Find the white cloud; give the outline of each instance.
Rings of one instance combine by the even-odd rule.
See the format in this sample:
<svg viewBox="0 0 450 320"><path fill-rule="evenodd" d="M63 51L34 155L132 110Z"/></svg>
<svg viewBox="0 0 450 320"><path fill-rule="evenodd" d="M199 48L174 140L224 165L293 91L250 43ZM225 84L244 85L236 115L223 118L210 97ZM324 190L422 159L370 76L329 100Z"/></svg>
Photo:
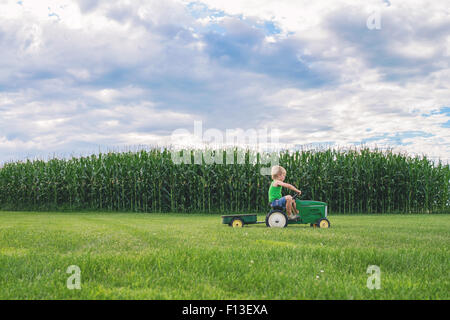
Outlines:
<svg viewBox="0 0 450 320"><path fill-rule="evenodd" d="M115 1L23 0L22 5L10 0L0 2L0 84L4 90L0 93L0 162L21 151L42 152L80 150L98 145L147 144L165 140L173 129L192 126L194 120L204 120L207 127L219 129L277 127L283 128L283 141L301 144L331 142L341 145L366 140L405 149L415 153L424 153L450 160L449 129L442 125L450 120L448 114L438 112L450 104L450 68L448 58L450 50L449 15L445 2L407 1L390 1L390 7L378 0L359 2L344 0L326 2L257 0L203 0L210 10L217 9L220 15L191 16L186 8L188 1ZM381 10L381 30L367 30L366 19L375 10ZM281 32L264 28L264 22L273 23ZM395 139L399 139L406 145L396 146ZM220 26L225 32L214 32ZM198 5L196 11L205 7Z"/></svg>
<svg viewBox="0 0 450 320"><path fill-rule="evenodd" d="M393 52L397 53L402 56L410 58L421 58L423 59L432 58L436 51L436 48L429 45L429 43L411 42L407 43L402 42L398 43L396 42L392 48Z"/></svg>
<svg viewBox="0 0 450 320"><path fill-rule="evenodd" d="M125 87L120 89L106 88L98 90L87 90L84 94L89 97L93 97L98 100L102 102L107 103L113 102L123 98L129 99L136 99L141 97L145 94L145 90L136 87L130 86Z"/></svg>

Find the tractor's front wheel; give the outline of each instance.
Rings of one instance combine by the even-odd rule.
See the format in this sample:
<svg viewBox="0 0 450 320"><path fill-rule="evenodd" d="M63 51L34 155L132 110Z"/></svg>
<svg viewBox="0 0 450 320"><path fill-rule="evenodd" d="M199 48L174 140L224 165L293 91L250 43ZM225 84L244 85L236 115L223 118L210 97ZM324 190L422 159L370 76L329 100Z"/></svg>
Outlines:
<svg viewBox="0 0 450 320"><path fill-rule="evenodd" d="M320 228L329 228L330 226L330 221L325 218L323 218L319 220L318 219L317 226Z"/></svg>

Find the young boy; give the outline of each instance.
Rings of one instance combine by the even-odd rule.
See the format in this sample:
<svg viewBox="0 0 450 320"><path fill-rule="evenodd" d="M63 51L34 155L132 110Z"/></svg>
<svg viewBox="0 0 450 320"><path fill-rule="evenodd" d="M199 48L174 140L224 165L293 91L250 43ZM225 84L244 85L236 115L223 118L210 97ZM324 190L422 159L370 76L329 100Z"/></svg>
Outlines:
<svg viewBox="0 0 450 320"><path fill-rule="evenodd" d="M299 217L291 213L293 211L297 214L300 212L297 210L295 200L289 195L282 197L281 188L284 187L294 191L299 194L302 192L296 188L292 185L284 182L286 175L286 171L283 167L279 166L274 166L271 170L271 175L273 180L270 186L268 194L269 194L269 202L272 207L275 206L286 207L286 212L290 220Z"/></svg>

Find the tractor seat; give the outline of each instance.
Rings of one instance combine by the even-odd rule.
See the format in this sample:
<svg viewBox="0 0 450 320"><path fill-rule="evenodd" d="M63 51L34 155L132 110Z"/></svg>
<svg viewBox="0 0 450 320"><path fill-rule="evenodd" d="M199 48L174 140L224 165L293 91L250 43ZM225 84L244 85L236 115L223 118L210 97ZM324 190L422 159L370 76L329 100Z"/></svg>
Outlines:
<svg viewBox="0 0 450 320"><path fill-rule="evenodd" d="M279 210L284 211L285 209L285 207L279 206L272 206L270 202L269 205L273 210Z"/></svg>

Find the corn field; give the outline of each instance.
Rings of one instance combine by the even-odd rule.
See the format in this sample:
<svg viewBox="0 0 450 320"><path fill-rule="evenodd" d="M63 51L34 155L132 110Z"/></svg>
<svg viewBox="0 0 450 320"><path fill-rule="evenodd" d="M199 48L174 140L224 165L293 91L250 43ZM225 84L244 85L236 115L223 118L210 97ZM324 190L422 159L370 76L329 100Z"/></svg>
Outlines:
<svg viewBox="0 0 450 320"><path fill-rule="evenodd" d="M245 150L245 164L174 164L169 149L151 149L135 152L107 153L78 158L42 160L6 163L0 170L0 208L10 210L94 210L148 212L193 212L197 213L265 212L269 209L267 193L271 178L260 174L261 167L260 154L249 150ZM365 149L345 151L330 149L322 151L280 151L279 163L287 170L286 182L293 184L304 192L302 198L328 202L329 212L340 213L431 213L450 212L449 165L436 164L424 157L415 157L383 151ZM184 150L193 157L195 150ZM237 157L238 150L234 149L233 157ZM227 151L223 151L225 160Z"/></svg>

